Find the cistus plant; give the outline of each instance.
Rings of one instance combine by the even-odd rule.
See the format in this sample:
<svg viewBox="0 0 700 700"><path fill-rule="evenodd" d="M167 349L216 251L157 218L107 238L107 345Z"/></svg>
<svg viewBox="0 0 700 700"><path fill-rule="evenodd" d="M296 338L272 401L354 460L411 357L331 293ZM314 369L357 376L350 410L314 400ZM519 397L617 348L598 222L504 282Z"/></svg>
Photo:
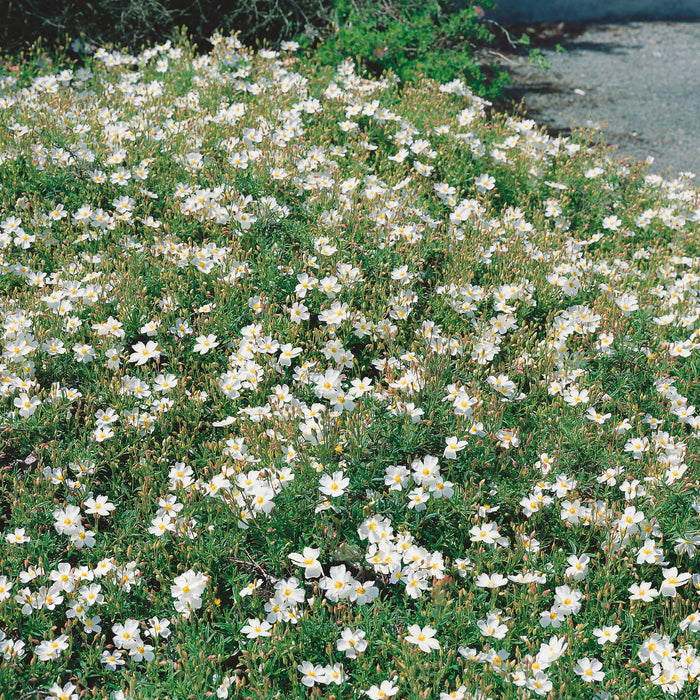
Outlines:
<svg viewBox="0 0 700 700"><path fill-rule="evenodd" d="M698 350L698 191L689 172L671 180L646 174L638 164L617 162L582 136L553 139L530 120L496 114L460 80L397 83L395 73L369 77L348 59L331 68L299 59L295 42L257 52L217 33L206 55L167 41L135 54L99 48L73 66L25 65L0 76L0 485L0 698L236 698L652 698L697 696L699 615Z"/></svg>

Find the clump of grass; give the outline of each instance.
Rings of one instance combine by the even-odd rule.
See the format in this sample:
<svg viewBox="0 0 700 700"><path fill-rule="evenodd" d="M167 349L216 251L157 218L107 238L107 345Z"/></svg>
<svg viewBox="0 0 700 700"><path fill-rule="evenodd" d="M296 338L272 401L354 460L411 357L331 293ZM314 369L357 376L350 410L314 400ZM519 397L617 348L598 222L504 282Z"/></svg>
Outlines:
<svg viewBox="0 0 700 700"><path fill-rule="evenodd" d="M159 45L136 56L100 49L79 69L0 77L0 313L2 317L2 553L0 557L0 698L26 693L61 698L320 697L352 698L690 697L697 674L698 591L697 368L697 192L688 173L668 182L611 159L584 139L551 139L531 121L488 114L488 104L457 82L396 85L391 76L369 80L346 61L333 69L301 64L292 50L251 52L232 37L215 36L213 52L198 56L185 46Z"/></svg>

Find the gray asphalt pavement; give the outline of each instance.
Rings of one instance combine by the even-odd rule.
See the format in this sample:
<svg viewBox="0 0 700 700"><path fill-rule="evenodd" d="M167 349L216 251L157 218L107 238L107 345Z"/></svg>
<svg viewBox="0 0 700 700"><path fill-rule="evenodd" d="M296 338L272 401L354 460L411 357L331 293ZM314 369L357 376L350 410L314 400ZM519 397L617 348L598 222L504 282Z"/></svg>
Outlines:
<svg viewBox="0 0 700 700"><path fill-rule="evenodd" d="M605 142L615 145L616 155L622 158L630 157L642 160L651 157L655 160L648 170L667 177L686 171L695 172L700 180L700 22L640 22L623 24L589 26L581 33L561 42L567 53L557 53L554 48L543 48L542 53L551 66L548 70L536 67L523 57L509 56L504 64L516 81L508 90L510 97L518 101L522 98L528 115L557 132L566 133L575 125L597 128Z"/></svg>

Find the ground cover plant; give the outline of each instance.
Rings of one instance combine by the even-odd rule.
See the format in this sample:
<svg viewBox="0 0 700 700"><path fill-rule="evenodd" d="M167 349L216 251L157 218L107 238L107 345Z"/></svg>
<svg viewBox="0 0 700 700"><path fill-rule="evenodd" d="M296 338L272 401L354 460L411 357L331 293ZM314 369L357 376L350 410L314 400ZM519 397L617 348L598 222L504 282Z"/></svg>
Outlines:
<svg viewBox="0 0 700 700"><path fill-rule="evenodd" d="M390 76L366 79L348 62L325 69L295 59L295 43L253 53L232 37L214 36L211 54L165 43L135 55L100 49L74 69L26 66L0 77L0 313L2 317L1 408L0 697L218 698L649 698L698 696L700 618L698 440L698 192L689 173L668 181L614 161L585 141L549 137L528 120L494 114L460 82L399 84Z"/></svg>

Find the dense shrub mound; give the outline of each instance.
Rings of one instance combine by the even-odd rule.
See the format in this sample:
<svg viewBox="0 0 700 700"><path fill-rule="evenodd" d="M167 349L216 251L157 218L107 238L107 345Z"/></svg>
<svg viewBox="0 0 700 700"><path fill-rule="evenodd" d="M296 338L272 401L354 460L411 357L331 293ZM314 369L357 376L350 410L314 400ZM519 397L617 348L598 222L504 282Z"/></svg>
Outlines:
<svg viewBox="0 0 700 700"><path fill-rule="evenodd" d="M216 29L240 31L245 41L290 39L304 30L305 25L326 26L333 4L324 0L253 0L225 2L221 0L167 0L65 0L58 2L51 0L9 0L0 7L0 48L6 51L17 51L39 39L51 45L64 41L66 37L84 36L86 41L99 45L114 43L137 51L147 42L161 42L178 37L179 27L185 27L197 42L203 42Z"/></svg>
<svg viewBox="0 0 700 700"><path fill-rule="evenodd" d="M2 530L0 561L0 697L105 698L355 698L690 697L698 694L698 440L698 192L689 173L669 182L612 160L583 140L551 139L530 121L495 114L460 81L406 83L364 76L348 60L331 69L297 59L295 43L256 52L217 34L210 55L165 42L136 55L101 48L72 68L24 66L0 78L0 403Z"/></svg>

